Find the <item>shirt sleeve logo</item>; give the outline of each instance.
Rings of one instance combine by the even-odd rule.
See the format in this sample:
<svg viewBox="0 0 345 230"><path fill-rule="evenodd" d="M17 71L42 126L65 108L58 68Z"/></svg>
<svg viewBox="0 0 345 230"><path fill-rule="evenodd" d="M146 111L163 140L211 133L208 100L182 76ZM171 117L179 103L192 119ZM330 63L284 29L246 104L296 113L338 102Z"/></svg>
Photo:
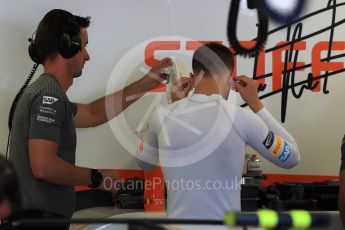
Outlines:
<svg viewBox="0 0 345 230"><path fill-rule="evenodd" d="M56 102L57 100L58 102L58 99L50 96L43 96L43 98L42 103L45 104L49 104L50 105Z"/></svg>
<svg viewBox="0 0 345 230"><path fill-rule="evenodd" d="M283 145L283 141L281 137L277 136L276 139L275 145L272 152L275 156L279 154L277 153L280 153L282 149Z"/></svg>
<svg viewBox="0 0 345 230"><path fill-rule="evenodd" d="M288 158L289 158L291 154L291 150L288 144L284 141L284 147L282 152L279 157L279 160L284 163L285 162L286 162Z"/></svg>
<svg viewBox="0 0 345 230"><path fill-rule="evenodd" d="M266 148L267 149L271 149L269 148L273 145L274 137L274 133L271 131L270 131L265 139L263 143Z"/></svg>

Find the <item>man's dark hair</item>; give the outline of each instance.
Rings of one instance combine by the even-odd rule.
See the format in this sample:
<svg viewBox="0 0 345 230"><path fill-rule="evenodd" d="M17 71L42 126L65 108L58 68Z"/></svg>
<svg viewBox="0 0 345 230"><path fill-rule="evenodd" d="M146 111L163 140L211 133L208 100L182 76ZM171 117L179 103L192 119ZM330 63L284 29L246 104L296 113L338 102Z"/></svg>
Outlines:
<svg viewBox="0 0 345 230"><path fill-rule="evenodd" d="M216 43L209 43L199 47L194 53L192 62L192 66L194 74L199 75L201 71L206 75L212 75L219 74L226 69L232 71L234 67L234 58L232 53L229 48L223 45Z"/></svg>
<svg viewBox="0 0 345 230"><path fill-rule="evenodd" d="M48 12L43 18L40 22L36 31L34 40L35 46L36 51L43 63L46 58L50 57L58 52L63 34L66 33L71 37L76 36L80 36L80 28L87 28L90 23L90 17L82 17L74 15L67 11L60 9L55 9Z"/></svg>
<svg viewBox="0 0 345 230"><path fill-rule="evenodd" d="M78 27L84 28L88 28L90 24L90 20L91 18L90 16L84 17L79 16L75 15L73 16L75 17L77 24L80 26Z"/></svg>
<svg viewBox="0 0 345 230"><path fill-rule="evenodd" d="M20 208L21 204L21 201L19 185L17 175L14 169L14 168L10 162L0 154L0 203L6 200L10 202L14 211Z"/></svg>

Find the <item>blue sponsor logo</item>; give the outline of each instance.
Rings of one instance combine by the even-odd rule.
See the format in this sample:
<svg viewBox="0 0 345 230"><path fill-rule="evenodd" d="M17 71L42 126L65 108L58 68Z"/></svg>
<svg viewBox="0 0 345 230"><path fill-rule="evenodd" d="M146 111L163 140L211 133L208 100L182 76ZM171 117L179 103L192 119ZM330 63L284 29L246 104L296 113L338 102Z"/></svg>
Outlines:
<svg viewBox="0 0 345 230"><path fill-rule="evenodd" d="M284 146L282 151L280 155L279 156L279 160L282 162L286 162L290 156L291 154L291 150L289 146L286 142L285 140L284 142Z"/></svg>

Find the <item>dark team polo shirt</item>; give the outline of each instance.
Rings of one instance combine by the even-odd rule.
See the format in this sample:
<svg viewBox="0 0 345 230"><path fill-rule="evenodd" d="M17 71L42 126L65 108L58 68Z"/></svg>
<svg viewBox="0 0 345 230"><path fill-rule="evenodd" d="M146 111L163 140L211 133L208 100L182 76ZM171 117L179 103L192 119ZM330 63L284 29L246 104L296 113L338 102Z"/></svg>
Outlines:
<svg viewBox="0 0 345 230"><path fill-rule="evenodd" d="M340 170L344 170L345 168L345 134L342 141L341 150L341 165Z"/></svg>
<svg viewBox="0 0 345 230"><path fill-rule="evenodd" d="M57 155L71 164L75 164L76 136L76 132L73 117L76 113L77 105L69 101L63 89L54 77L43 73L39 78L28 87L19 101L14 115L12 129L10 147L10 159L13 163L18 173L21 188L24 207L26 209L39 209L68 217L72 216L74 209L75 198L73 186L62 186L38 179L34 177L31 168L29 158L28 145L29 139L41 139L50 140L58 143Z"/></svg>

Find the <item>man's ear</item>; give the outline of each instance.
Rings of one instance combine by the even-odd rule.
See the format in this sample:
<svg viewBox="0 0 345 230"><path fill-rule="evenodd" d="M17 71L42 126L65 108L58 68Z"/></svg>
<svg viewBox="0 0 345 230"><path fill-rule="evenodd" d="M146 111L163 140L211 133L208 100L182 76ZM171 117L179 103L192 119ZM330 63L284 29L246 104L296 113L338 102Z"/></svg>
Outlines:
<svg viewBox="0 0 345 230"><path fill-rule="evenodd" d="M234 76L231 74L228 76L228 82L230 89L236 91L235 84Z"/></svg>
<svg viewBox="0 0 345 230"><path fill-rule="evenodd" d="M236 87L235 86L234 81L232 78L230 81L230 86L231 90L232 90L236 91Z"/></svg>
<svg viewBox="0 0 345 230"><path fill-rule="evenodd" d="M0 203L0 220L3 220L10 216L10 215L12 211L12 206L10 202L6 200Z"/></svg>
<svg viewBox="0 0 345 230"><path fill-rule="evenodd" d="M191 80L192 84L193 89L195 86L195 75L192 73L190 73L190 77L192 81Z"/></svg>

